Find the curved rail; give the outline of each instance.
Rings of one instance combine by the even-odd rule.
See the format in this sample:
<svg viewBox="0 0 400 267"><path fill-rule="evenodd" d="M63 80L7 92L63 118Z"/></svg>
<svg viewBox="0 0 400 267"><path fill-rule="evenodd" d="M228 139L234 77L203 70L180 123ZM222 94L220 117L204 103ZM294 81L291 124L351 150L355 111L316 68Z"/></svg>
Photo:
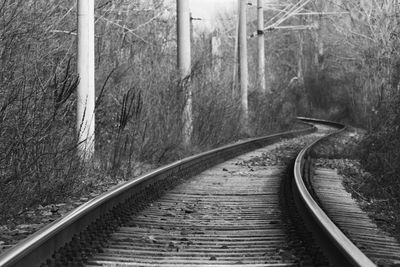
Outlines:
<svg viewBox="0 0 400 267"><path fill-rule="evenodd" d="M316 127L309 127L304 129L277 134L264 137L251 139L199 154L176 162L129 181L106 193L97 197L74 210L62 218L54 222L21 242L0 256L0 266L38 266L46 261L49 263L54 254L61 248L70 243L74 236L79 236L96 222L99 218L108 217L117 209L144 190L154 191L154 187L166 186L183 177L196 173L241 154L278 141L283 138L288 138L314 132ZM310 169L310 150L319 140L301 151L295 162L295 183L298 190L294 190L294 194L299 196L300 202L304 204L302 208L309 214L305 219L313 218L313 223L318 225L324 239L331 251L333 261L339 262L338 266L375 266L359 249L355 247L331 221L313 199L306 186L308 177L307 173ZM344 129L343 125L327 121L304 118L298 118L304 122L322 123Z"/></svg>
<svg viewBox="0 0 400 267"><path fill-rule="evenodd" d="M73 236L79 236L75 239L80 239L80 235L91 226L100 218L110 217L114 210L130 200L134 196L150 187L160 187L169 185L177 176L185 177L189 174L199 173L203 170L241 154L276 142L282 139L310 133L315 131L316 127L306 127L308 128L271 135L259 138L255 138L229 145L196 155L189 157L153 171L147 174L127 182L108 192L95 198L79 207L60 219L47 226L21 242L0 256L0 267L19 266L36 266L40 265L44 262L51 262L52 257L61 248L73 240Z"/></svg>
<svg viewBox="0 0 400 267"><path fill-rule="evenodd" d="M313 198L309 180L311 175L311 158L310 153L313 148L321 141L332 135L337 134L345 130L345 126L334 122L326 121L322 121L326 124L339 128L340 130L319 139L303 149L298 155L295 162L294 175L294 184L295 182L294 192L298 199L297 204L302 205L300 209L304 215L303 217L307 222L307 226L310 226L310 231L313 232L320 245L322 243L328 258L338 266L358 266L363 267L376 266L365 254L360 251L331 220L320 207ZM317 120L305 118L298 118L304 121L321 123L321 120Z"/></svg>

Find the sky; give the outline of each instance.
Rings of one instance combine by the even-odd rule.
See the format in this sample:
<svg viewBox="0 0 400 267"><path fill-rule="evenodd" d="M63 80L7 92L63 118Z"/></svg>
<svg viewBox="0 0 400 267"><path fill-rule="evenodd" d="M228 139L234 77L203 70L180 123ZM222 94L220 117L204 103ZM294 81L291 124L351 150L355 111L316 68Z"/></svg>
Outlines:
<svg viewBox="0 0 400 267"><path fill-rule="evenodd" d="M217 25L217 19L220 14L232 13L236 12L238 5L238 0L186 0L190 2L189 3L191 13L193 18L197 18L202 19L193 21L194 28L198 30L210 30L214 29ZM176 0L164 0L173 8L175 8ZM248 0L248 2L253 4L253 7L248 8L256 8L257 0ZM263 0L264 4L278 1L280 0Z"/></svg>
<svg viewBox="0 0 400 267"><path fill-rule="evenodd" d="M223 13L230 12L230 13L235 12L238 6L238 0L188 0L189 2L191 11L194 18L202 18L202 21L195 21L194 27L200 28L204 27L205 28L214 28L216 25L216 19L219 13ZM257 0L248 0L248 2L252 3L253 7L248 8L255 8L257 4ZM275 0L263 0L264 5L273 2L278 2Z"/></svg>
<svg viewBox="0 0 400 267"><path fill-rule="evenodd" d="M193 18L201 18L201 21L194 21L194 27L203 28L211 28L215 27L216 19L219 13L233 12L237 6L237 0L190 0L190 7L192 14Z"/></svg>

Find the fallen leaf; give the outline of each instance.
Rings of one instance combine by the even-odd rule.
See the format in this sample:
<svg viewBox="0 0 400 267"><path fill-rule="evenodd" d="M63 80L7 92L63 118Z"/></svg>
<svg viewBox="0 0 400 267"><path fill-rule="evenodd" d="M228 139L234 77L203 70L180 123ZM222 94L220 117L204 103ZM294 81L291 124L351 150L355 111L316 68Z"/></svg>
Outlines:
<svg viewBox="0 0 400 267"><path fill-rule="evenodd" d="M188 209L184 209L184 211L186 214L190 214L196 212L194 210Z"/></svg>
<svg viewBox="0 0 400 267"><path fill-rule="evenodd" d="M170 241L168 245L169 248L175 248L176 246L176 242L172 241Z"/></svg>
<svg viewBox="0 0 400 267"><path fill-rule="evenodd" d="M177 215L169 211L164 215L170 217L174 217Z"/></svg>
<svg viewBox="0 0 400 267"><path fill-rule="evenodd" d="M53 213L49 211L45 211L45 210L41 212L41 215L44 216L51 216Z"/></svg>
<svg viewBox="0 0 400 267"><path fill-rule="evenodd" d="M56 205L51 205L51 210L50 208L51 213L57 213L59 209Z"/></svg>
<svg viewBox="0 0 400 267"><path fill-rule="evenodd" d="M146 236L145 239L146 242L153 243L157 243L157 241L154 236L149 235L151 236Z"/></svg>
<svg viewBox="0 0 400 267"><path fill-rule="evenodd" d="M188 231L184 229L185 230L181 230L181 235L185 235L183 236L188 235Z"/></svg>

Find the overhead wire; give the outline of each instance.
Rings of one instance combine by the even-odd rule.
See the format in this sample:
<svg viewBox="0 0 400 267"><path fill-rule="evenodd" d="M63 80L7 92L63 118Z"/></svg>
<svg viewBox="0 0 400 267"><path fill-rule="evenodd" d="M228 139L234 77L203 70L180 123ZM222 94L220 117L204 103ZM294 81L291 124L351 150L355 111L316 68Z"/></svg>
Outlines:
<svg viewBox="0 0 400 267"><path fill-rule="evenodd" d="M302 0L300 1L294 5L293 6L288 12L274 23L268 27L266 27L266 29L271 27L272 28L278 26L296 13L300 11L303 7L311 1L312 0Z"/></svg>
<svg viewBox="0 0 400 267"><path fill-rule="evenodd" d="M286 7L277 14L274 16L268 21L265 23L267 24L271 23L283 13L287 13L287 9L290 9L291 5L287 5Z"/></svg>
<svg viewBox="0 0 400 267"><path fill-rule="evenodd" d="M301 0L296 3L287 5L282 9L275 15L265 23L267 26L263 29L264 31L269 30L278 29L278 26L294 15L297 15L302 13L298 13L309 3L313 0ZM225 31L224 34L226 34L230 32L236 28L236 26ZM253 32L250 36L250 38L257 36L257 32ZM307 26L306 29L312 28L312 26Z"/></svg>
<svg viewBox="0 0 400 267"><path fill-rule="evenodd" d="M98 17L98 18L116 26L119 27L128 32L145 43L148 44L150 44L150 42L146 40L142 37L135 33L134 30L133 30L129 28L125 25L122 25L118 23L108 19L104 17Z"/></svg>
<svg viewBox="0 0 400 267"><path fill-rule="evenodd" d="M267 21L266 25L270 25L263 29L263 31L277 29L277 27L289 18L301 11L304 7L304 6L308 4L311 0L300 0L300 1L294 4L287 5L284 9L280 10L279 11L279 12L268 21ZM253 32L250 36L250 38L257 36L257 32ZM307 29L310 28L309 26Z"/></svg>

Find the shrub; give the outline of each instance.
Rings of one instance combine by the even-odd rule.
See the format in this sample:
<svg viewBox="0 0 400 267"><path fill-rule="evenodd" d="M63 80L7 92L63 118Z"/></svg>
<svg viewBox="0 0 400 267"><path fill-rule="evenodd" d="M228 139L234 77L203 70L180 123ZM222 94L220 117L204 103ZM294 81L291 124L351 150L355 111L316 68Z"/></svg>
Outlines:
<svg viewBox="0 0 400 267"><path fill-rule="evenodd" d="M374 174L372 183L380 186L376 188L377 194L383 197L391 196L400 200L400 182L399 178L400 168L400 112L399 108L400 101L400 97L396 96L387 106L382 106L377 115L375 124L361 145L360 156L365 167L368 171Z"/></svg>

